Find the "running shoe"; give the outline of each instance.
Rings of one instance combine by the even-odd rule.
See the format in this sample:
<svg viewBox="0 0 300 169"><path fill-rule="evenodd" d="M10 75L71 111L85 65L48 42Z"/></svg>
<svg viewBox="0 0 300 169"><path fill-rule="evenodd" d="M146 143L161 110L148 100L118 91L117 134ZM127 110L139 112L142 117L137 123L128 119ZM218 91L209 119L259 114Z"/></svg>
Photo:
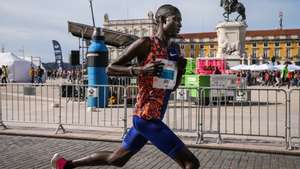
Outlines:
<svg viewBox="0 0 300 169"><path fill-rule="evenodd" d="M62 157L59 153L57 153L52 157L51 162L52 169L64 169L65 165L66 167L67 161L67 160Z"/></svg>

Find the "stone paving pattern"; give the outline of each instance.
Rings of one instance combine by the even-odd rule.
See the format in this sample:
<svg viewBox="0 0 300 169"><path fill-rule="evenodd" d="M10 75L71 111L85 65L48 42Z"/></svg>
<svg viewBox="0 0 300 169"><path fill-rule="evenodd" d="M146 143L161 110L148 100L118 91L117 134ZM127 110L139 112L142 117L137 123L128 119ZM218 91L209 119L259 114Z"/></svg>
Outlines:
<svg viewBox="0 0 300 169"><path fill-rule="evenodd" d="M44 138L36 137L12 136L0 135L0 169L50 169L50 160L53 154L58 152L63 154L67 159L72 158L78 158L92 153L92 152L104 150L105 151L112 151L120 145L119 143L96 141L88 141L65 139ZM204 149L196 149L194 148L190 150L199 158L201 164L201 168L206 169L300 169L300 156L292 156L273 154L266 154L250 152L232 151ZM175 162L151 145L147 145L125 165L122 169L179 169L179 166ZM104 167L83 167L83 169L115 169L115 167L102 166Z"/></svg>

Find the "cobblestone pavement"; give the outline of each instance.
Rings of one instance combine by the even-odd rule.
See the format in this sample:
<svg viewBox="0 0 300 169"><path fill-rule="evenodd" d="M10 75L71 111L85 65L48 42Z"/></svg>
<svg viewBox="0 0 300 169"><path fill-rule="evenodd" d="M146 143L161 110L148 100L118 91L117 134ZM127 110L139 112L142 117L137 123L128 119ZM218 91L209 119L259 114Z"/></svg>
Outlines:
<svg viewBox="0 0 300 169"><path fill-rule="evenodd" d="M42 138L35 137L13 136L0 135L0 169L50 169L50 160L53 154L57 152L64 154L67 159L81 157L96 151L112 151L120 144L118 143L95 141L70 140L64 139ZM264 154L249 152L228 151L220 150L196 149L191 149L193 153L197 156L201 164L201 168L206 169L300 169L300 156L291 156L271 154ZM128 162L123 168L126 169L175 169L179 168L176 163L152 146L147 144L143 149ZM116 167L110 167L105 166L101 167L85 167L84 169L90 168L95 169L113 169Z"/></svg>

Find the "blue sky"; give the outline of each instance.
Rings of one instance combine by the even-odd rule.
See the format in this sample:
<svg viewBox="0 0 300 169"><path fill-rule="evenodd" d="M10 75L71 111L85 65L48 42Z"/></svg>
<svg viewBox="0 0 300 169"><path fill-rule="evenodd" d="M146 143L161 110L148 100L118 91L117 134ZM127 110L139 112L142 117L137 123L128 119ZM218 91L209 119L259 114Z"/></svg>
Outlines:
<svg viewBox="0 0 300 169"><path fill-rule="evenodd" d="M25 56L40 56L43 62L54 61L54 54L51 42L54 39L59 41L62 46L64 61L68 62L69 51L78 49L78 39L72 36L67 29L67 21L73 21L88 24L92 24L89 4L89 0L1 0L0 11L0 45L5 47L5 51L10 51L21 57L24 49ZM183 19L182 23L183 25L181 33L202 32L208 32L215 31L215 27L217 23L223 20L222 14L224 10L219 6L220 0L93 0L95 17L97 26L102 26L104 13L108 13L110 19L125 19L144 18L150 10L154 12L160 5L168 3L176 6L181 10ZM248 30L269 29L277 29L279 24L278 17L279 10L284 12L284 28L300 28L299 13L300 0L240 0L246 7Z"/></svg>

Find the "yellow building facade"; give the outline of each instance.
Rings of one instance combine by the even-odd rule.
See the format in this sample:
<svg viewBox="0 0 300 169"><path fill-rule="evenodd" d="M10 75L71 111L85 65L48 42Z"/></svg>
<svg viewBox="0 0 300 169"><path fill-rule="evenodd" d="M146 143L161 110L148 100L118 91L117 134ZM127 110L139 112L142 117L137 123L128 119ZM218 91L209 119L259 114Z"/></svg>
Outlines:
<svg viewBox="0 0 300 169"><path fill-rule="evenodd" d="M277 61L285 61L287 60L295 62L296 61L300 61L300 29L284 29L280 30L277 29L273 30L263 30L247 31L246 36L245 51L244 58L252 63L255 62L262 62L271 61L273 57ZM217 36L216 32L208 32L204 33L190 33L180 34L180 38L176 39L180 46L182 54L186 57L216 57L217 50L218 46L217 41Z"/></svg>

